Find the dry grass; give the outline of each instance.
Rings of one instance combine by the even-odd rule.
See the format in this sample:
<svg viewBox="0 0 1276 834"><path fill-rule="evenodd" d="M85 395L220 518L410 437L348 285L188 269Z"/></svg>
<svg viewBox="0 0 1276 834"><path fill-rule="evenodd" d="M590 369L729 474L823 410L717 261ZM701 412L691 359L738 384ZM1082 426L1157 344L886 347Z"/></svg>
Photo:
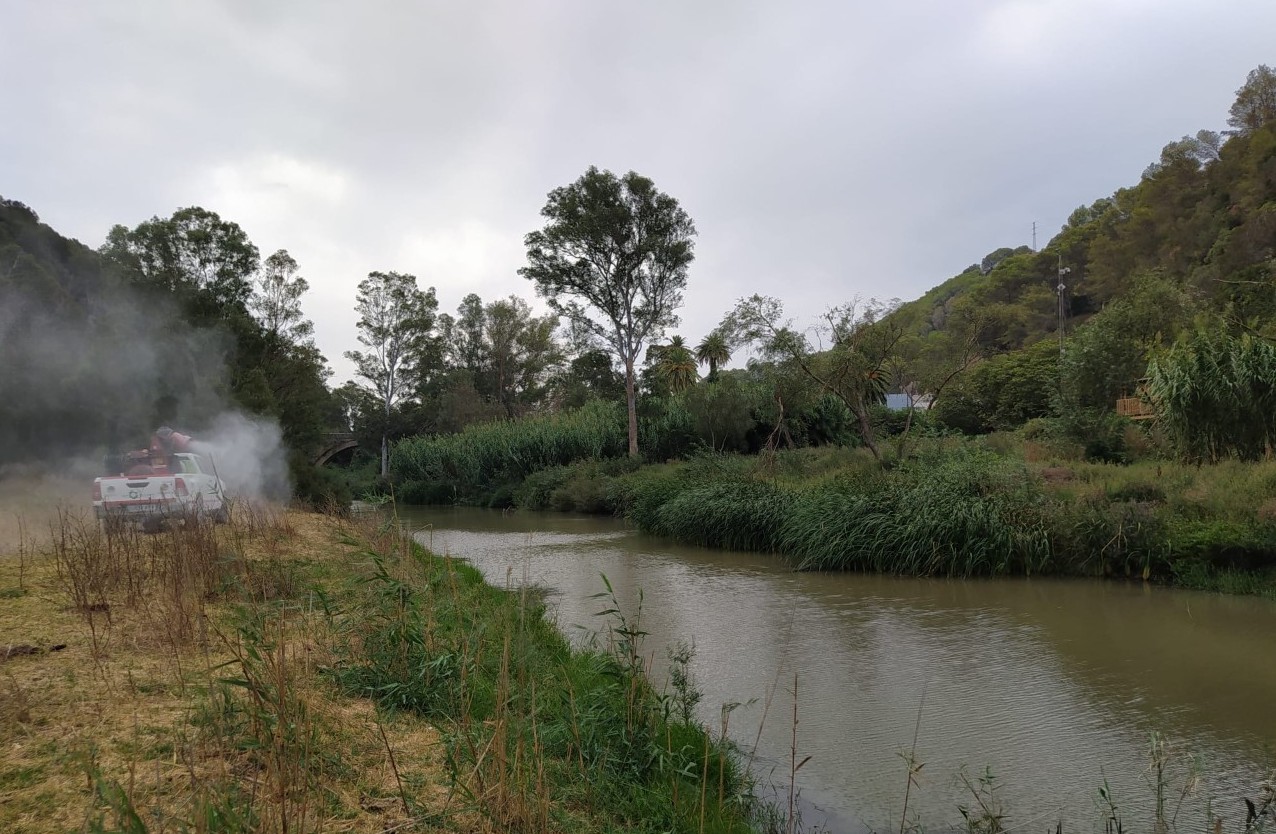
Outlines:
<svg viewBox="0 0 1276 834"><path fill-rule="evenodd" d="M66 553L56 559L47 539L24 559L0 558L0 658L8 645L23 645L36 651L0 660L0 830L32 832L84 831L93 818L118 825L110 796L126 796L151 831L210 830L208 807L248 808L256 814L253 831L381 832L420 818L421 810L447 807L449 781L438 731L422 720L404 716L379 719L370 701L341 696L318 672L330 659L328 621L316 608L313 588L339 587L348 551L336 523L326 517L271 508L239 508L236 521L199 546L179 531L129 540L135 558L119 560L118 576L104 578L89 605L76 606ZM67 485L45 480L45 488L19 505L10 486L1 507L29 512L22 531L57 520L40 501L67 496ZM212 593L206 577L155 556L171 545L182 556L192 547L209 549L207 566L237 590ZM268 631L261 646L249 646L238 623L248 607ZM223 681L263 675L263 687L252 691ZM97 531L72 514L61 523L90 537ZM449 829L483 827L479 821L453 815L446 820ZM12 554L18 549L17 524L3 531ZM295 738L269 722L280 715L287 715ZM283 692L278 704L253 700L274 691ZM219 712L230 699L240 707ZM405 795L415 817L405 814Z"/></svg>

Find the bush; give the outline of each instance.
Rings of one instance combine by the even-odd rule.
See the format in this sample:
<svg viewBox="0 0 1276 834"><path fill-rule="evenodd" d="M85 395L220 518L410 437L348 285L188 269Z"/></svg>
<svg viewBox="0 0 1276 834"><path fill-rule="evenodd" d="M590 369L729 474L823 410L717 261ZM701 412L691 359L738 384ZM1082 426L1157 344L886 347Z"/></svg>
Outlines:
<svg viewBox="0 0 1276 834"><path fill-rule="evenodd" d="M522 509L543 510L550 508L551 495L573 475L573 469L568 466L555 466L532 473L522 482L514 492L514 504Z"/></svg>
<svg viewBox="0 0 1276 834"><path fill-rule="evenodd" d="M339 471L317 466L304 456L295 454L290 457L289 466L293 487L293 493L297 500L310 508L323 508L329 506L348 506L354 498L353 493L346 479Z"/></svg>
<svg viewBox="0 0 1276 834"><path fill-rule="evenodd" d="M907 425L911 436L926 436L935 435L937 428L936 421L929 410L918 408L913 411L910 425L908 409L892 409L880 404L870 407L870 419L874 432L881 437L897 436L903 433Z"/></svg>
<svg viewBox="0 0 1276 834"><path fill-rule="evenodd" d="M1139 481L1133 481L1111 488L1107 494L1110 501L1117 502L1165 503L1167 497L1164 488L1154 483Z"/></svg>
<svg viewBox="0 0 1276 834"><path fill-rule="evenodd" d="M1094 575L1141 576L1148 578L1165 575L1169 567L1164 520L1150 504L1135 502L1111 502L1102 497L1092 496L1077 502L1059 507L1054 514L1051 533L1052 545L1057 563L1068 572Z"/></svg>
<svg viewBox="0 0 1276 834"><path fill-rule="evenodd" d="M1260 522L1245 522L1222 519L1198 520L1177 519L1169 528L1168 554L1176 561L1195 561L1204 563L1214 570L1260 571L1276 567L1276 524Z"/></svg>

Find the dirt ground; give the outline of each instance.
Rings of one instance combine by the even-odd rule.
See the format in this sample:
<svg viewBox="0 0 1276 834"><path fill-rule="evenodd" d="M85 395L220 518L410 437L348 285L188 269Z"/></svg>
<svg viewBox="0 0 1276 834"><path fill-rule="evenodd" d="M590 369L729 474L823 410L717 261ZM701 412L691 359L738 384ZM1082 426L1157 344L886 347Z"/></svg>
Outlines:
<svg viewBox="0 0 1276 834"><path fill-rule="evenodd" d="M52 474L46 466L25 465L0 468L0 560L15 556L24 540L28 543L48 541L50 523L55 522L59 509L88 517L92 510L91 490L94 473L92 469L84 466L70 468L59 466L57 474Z"/></svg>

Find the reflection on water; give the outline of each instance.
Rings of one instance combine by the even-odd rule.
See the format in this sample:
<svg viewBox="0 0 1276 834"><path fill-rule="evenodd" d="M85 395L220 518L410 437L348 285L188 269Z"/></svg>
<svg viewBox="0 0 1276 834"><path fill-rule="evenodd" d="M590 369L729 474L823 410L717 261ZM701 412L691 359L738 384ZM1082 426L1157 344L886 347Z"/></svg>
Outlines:
<svg viewBox="0 0 1276 834"><path fill-rule="evenodd" d="M695 645L694 676L703 693L702 718L716 727L723 702L753 702L731 715L732 736L751 750L756 739L760 772L783 783L790 751L793 674L798 674L799 756L813 756L798 777L804 799L829 813L830 828L899 827L906 777L904 759L921 715L915 757L926 764L909 801L909 814L931 829L959 822L958 805L974 802L958 775L966 765L972 778L992 769L1012 828L1044 831L1063 819L1066 831L1102 830L1096 791L1106 777L1132 829L1149 825L1148 736L1158 730L1201 758L1216 811L1228 819L1229 830L1244 819L1240 796L1252 796L1271 766L1276 730L1276 605L1266 601L1089 581L1019 580L973 581L906 579L848 574L794 574L767 556L684 547L637 534L611 519L459 509L414 508L399 513L434 550L471 560L493 583L529 583L544 587L562 628L570 635L603 626L594 615L604 573L631 612L643 593L642 621L655 667L660 670L666 647L682 639ZM1202 794L1185 801L1178 826L1203 831Z"/></svg>

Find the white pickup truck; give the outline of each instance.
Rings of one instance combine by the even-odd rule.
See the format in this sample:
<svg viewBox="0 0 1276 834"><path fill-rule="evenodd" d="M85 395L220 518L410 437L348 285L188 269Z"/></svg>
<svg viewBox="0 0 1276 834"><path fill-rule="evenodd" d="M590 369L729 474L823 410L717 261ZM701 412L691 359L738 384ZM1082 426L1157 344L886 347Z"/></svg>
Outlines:
<svg viewBox="0 0 1276 834"><path fill-rule="evenodd" d="M223 485L215 473L210 471L202 457L192 453L178 453L169 458L168 465L154 468L147 466L137 467L122 475L96 477L93 487L93 504L96 518L108 521L138 521L147 526L157 526L166 520L186 517L209 518L219 523L227 521L229 508Z"/></svg>

